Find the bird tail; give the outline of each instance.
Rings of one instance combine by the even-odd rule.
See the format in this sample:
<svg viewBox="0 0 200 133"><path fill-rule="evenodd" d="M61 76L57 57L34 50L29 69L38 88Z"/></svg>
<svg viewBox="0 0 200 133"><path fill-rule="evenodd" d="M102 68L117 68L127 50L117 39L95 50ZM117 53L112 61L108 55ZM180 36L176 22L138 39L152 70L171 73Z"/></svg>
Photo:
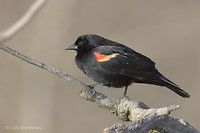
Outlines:
<svg viewBox="0 0 200 133"><path fill-rule="evenodd" d="M164 83L164 87L165 86L174 92L183 97L187 98L191 97L190 96L187 92L182 89L177 85L163 76L160 77L161 81Z"/></svg>

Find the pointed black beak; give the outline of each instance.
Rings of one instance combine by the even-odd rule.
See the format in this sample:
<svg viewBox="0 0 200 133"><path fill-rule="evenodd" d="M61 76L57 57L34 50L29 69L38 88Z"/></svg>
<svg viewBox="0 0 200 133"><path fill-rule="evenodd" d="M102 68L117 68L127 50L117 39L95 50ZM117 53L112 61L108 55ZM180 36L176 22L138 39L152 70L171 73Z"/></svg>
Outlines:
<svg viewBox="0 0 200 133"><path fill-rule="evenodd" d="M63 49L66 50L77 50L78 48L79 47L74 44L73 44L67 48Z"/></svg>

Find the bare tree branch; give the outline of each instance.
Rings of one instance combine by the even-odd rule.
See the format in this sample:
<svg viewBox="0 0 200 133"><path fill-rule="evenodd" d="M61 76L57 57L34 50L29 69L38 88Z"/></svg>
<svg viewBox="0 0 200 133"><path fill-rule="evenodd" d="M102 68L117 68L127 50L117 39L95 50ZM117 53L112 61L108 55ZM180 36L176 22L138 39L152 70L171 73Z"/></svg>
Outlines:
<svg viewBox="0 0 200 133"><path fill-rule="evenodd" d="M4 31L0 32L0 42L5 42L5 41L10 39L12 37L19 31L29 22L30 22L30 21L39 10L46 1L47 0L37 0L29 9L23 16L23 17L14 24L9 28Z"/></svg>
<svg viewBox="0 0 200 133"><path fill-rule="evenodd" d="M104 133L140 133L176 133L200 133L196 129L191 126L186 122L182 119L179 119L167 116L163 119L157 119L157 118L152 121L154 122L150 121L149 123L144 123L140 121L136 121L131 123L125 124L120 124L122 123L116 124L108 128L104 129Z"/></svg>
<svg viewBox="0 0 200 133"><path fill-rule="evenodd" d="M104 130L105 133L118 133L122 132L133 133L143 133L155 128L161 129L166 132L181 133L198 133L198 131L183 120L178 119L167 116L171 113L170 112L178 109L181 107L178 105L172 105L168 107L158 108L150 108L146 105L144 103L135 101L131 101L127 98L117 99L115 100L110 98L99 92L97 92L91 87L78 80L63 72L55 68L49 66L45 64L26 56L0 43L0 49L4 50L5 52L9 53L26 62L32 64L45 70L55 75L70 81L74 83L82 88L80 95L82 98L92 102L96 104L100 107L105 109L116 116L121 120L126 121L131 121L127 124L116 124L111 127ZM34 15L41 7L44 4L45 0L37 0L28 11L21 19L8 29L0 33L0 42L8 40L13 36L29 22Z"/></svg>

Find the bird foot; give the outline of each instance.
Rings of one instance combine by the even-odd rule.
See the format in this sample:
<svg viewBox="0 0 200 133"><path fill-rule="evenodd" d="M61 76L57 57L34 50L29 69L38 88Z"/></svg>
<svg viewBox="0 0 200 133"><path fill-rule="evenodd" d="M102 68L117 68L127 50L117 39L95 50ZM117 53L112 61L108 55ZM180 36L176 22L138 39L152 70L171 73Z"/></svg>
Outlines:
<svg viewBox="0 0 200 133"><path fill-rule="evenodd" d="M88 85L88 87L92 89L93 93L92 91L92 96L96 94L96 90L93 88L97 86L97 84L91 84L93 85Z"/></svg>
<svg viewBox="0 0 200 133"><path fill-rule="evenodd" d="M122 99L130 100L129 96L123 96L125 97L121 98Z"/></svg>

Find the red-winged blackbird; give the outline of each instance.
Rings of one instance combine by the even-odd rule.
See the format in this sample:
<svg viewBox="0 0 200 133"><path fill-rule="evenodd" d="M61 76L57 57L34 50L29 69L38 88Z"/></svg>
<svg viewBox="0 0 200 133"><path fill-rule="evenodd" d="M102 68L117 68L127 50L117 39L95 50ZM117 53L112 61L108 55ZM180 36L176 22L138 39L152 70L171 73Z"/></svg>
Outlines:
<svg viewBox="0 0 200 133"><path fill-rule="evenodd" d="M132 83L140 83L151 84L161 86L165 86L179 95L183 97L191 97L188 93L183 90L177 85L163 76L155 67L155 63L152 60L128 47L119 43L112 41L100 36L92 34L88 34L90 35L85 35L79 36L75 43L65 50L75 50L77 53L75 60L77 67L93 80L99 84L110 87L115 87L119 88L121 87L125 87L124 96L126 96L128 86Z"/></svg>

